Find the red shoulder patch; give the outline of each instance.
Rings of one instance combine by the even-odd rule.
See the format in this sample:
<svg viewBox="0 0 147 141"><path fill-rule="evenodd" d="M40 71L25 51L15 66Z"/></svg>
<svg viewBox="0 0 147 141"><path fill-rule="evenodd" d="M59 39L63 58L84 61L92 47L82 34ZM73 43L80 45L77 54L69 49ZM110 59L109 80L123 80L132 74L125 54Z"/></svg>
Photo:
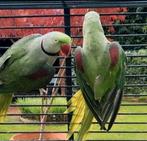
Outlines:
<svg viewBox="0 0 147 141"><path fill-rule="evenodd" d="M30 75L26 77L30 78L28 79L36 80L40 79L44 77L47 77L49 74L47 69L40 69Z"/></svg>
<svg viewBox="0 0 147 141"><path fill-rule="evenodd" d="M84 70L82 58L82 54L80 50L76 52L75 56L75 60L78 71L79 70L82 72L84 72Z"/></svg>
<svg viewBox="0 0 147 141"><path fill-rule="evenodd" d="M119 58L119 48L118 48L116 43L112 43L110 49L109 47L109 51L111 62L111 63L110 67L114 67L118 62Z"/></svg>

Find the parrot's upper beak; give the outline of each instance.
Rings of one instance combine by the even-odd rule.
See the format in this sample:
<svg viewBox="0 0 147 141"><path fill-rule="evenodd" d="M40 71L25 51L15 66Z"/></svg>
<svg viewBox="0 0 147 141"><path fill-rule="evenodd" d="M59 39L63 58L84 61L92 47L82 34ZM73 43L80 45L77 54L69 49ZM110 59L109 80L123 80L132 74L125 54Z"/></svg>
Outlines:
<svg viewBox="0 0 147 141"><path fill-rule="evenodd" d="M68 56L70 53L71 49L71 45L67 44L65 44L61 46L61 49L59 53L60 56Z"/></svg>

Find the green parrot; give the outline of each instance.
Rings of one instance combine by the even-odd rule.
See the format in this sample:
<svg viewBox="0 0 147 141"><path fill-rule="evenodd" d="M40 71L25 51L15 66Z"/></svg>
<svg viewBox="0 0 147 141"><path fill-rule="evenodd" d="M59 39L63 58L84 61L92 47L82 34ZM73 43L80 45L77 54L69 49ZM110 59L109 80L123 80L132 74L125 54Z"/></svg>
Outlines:
<svg viewBox="0 0 147 141"><path fill-rule="evenodd" d="M114 122L119 109L122 97L123 92L124 80L125 67L126 57L124 52L119 43L115 41L111 42L108 40L104 34L104 31L102 27L99 14L93 11L86 13L84 18L83 29L83 47L77 47L75 51L75 70L77 77L78 82L80 86L80 90L74 95L68 103L69 107L66 112L73 112L73 116L71 121L69 135L68 133L68 138L73 134L75 130L79 128L80 122L81 124L77 140L80 141L84 140L86 138L87 132L91 124L94 116L100 126L100 129L108 131L110 130ZM108 127L107 125L108 122Z"/></svg>
<svg viewBox="0 0 147 141"><path fill-rule="evenodd" d="M63 33L55 31L54 32L50 32L44 35L38 34L34 34L24 37L13 44L0 58L0 121L3 121L9 106L11 102L12 98L14 92L28 92L32 90L41 88L46 86L50 81L54 75L54 70L53 65L58 55L67 56L70 52L71 42L71 38L67 35Z"/></svg>

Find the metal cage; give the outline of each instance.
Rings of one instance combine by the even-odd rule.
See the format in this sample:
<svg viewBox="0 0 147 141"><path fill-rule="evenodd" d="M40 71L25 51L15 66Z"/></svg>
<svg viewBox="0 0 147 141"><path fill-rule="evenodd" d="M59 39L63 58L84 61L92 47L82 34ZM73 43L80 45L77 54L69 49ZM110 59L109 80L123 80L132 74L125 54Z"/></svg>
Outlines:
<svg viewBox="0 0 147 141"><path fill-rule="evenodd" d="M101 140L147 140L147 103L147 58L147 0L133 1L115 1L83 0L79 1L67 0L60 0L52 1L54 0L42 1L0 1L0 51L2 55L15 41L28 34L37 33L44 33L55 30L62 31L71 36L73 39L72 54L65 60L60 56L56 62L55 66L57 73L51 83L46 86L50 89L46 95L40 95L38 91L36 90L30 93L16 93L7 115L7 119L4 123L0 123L0 141L8 140L16 134L21 133L31 134L34 133L41 133L44 135L48 133L67 133L72 114L45 112L41 107L67 108L67 103L56 103L52 105L46 102L45 99L58 98L62 98L66 101L69 100L74 93L79 87L76 81L76 76L74 73L73 57L74 49L78 46L82 46L82 22L84 14L89 10L95 10L99 9L101 17L110 19L111 23L103 22L103 27L108 38L119 41L126 52L128 60L126 75L125 91L120 110L114 125L111 131L107 133L99 130L94 120L92 128L90 128L87 141ZM20 119L20 117L29 116L31 117L36 115L38 118L47 115L49 119L48 121L37 121L32 120L28 121ZM17 103L18 99L26 99L24 98L43 99L40 103L30 103L26 104ZM40 108L42 112L38 113L22 113L19 109L24 107L32 108L36 107ZM59 95L50 95L53 88ZM68 140L74 140L74 138L78 132L78 131ZM111 9L120 8L119 12ZM59 139L50 138L50 140L59 140ZM62 82L60 84L60 78L62 78ZM64 138L60 140L65 140Z"/></svg>

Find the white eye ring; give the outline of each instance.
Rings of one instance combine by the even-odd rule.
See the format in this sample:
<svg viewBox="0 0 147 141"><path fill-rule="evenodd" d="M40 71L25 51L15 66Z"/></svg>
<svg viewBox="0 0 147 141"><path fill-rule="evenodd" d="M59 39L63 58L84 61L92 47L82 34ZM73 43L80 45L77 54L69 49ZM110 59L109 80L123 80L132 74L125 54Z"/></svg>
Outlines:
<svg viewBox="0 0 147 141"><path fill-rule="evenodd" d="M58 40L56 39L53 41L58 42Z"/></svg>

